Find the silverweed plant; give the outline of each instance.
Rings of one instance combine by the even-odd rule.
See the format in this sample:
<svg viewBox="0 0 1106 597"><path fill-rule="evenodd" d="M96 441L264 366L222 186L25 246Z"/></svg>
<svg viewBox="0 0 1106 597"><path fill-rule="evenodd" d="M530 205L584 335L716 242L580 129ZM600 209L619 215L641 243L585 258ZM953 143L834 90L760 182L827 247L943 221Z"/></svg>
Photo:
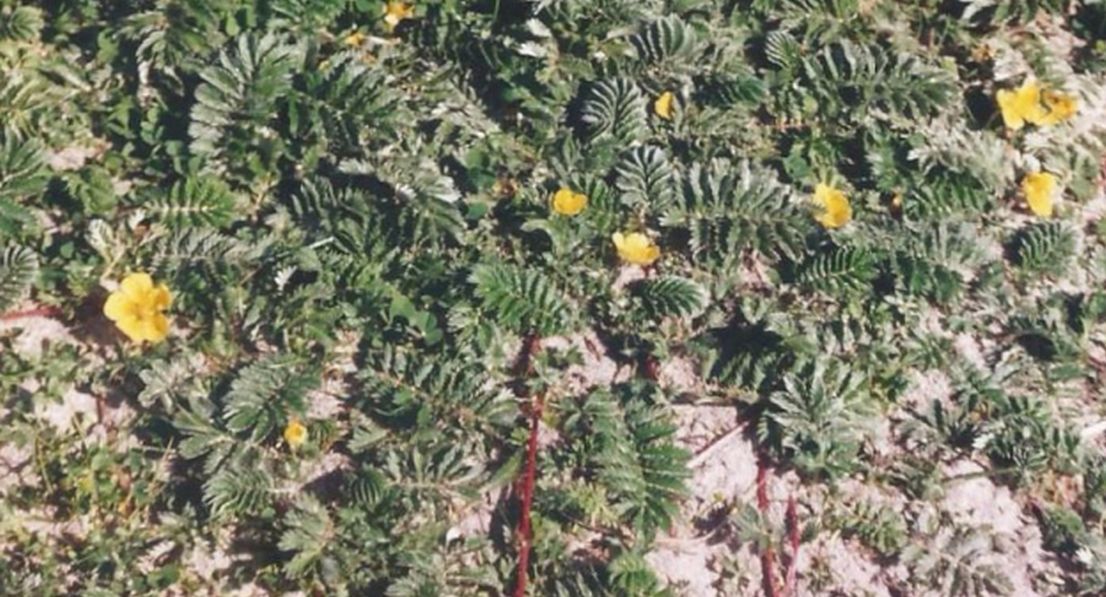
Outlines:
<svg viewBox="0 0 1106 597"><path fill-rule="evenodd" d="M1098 0L67 0L0 0L0 527L0 595L690 595L713 594L1092 595L1106 591L1106 401L1106 2ZM739 426L703 445L689 420L720 410ZM703 474L740 458L743 445L757 474ZM671 564L681 548L698 564Z"/></svg>

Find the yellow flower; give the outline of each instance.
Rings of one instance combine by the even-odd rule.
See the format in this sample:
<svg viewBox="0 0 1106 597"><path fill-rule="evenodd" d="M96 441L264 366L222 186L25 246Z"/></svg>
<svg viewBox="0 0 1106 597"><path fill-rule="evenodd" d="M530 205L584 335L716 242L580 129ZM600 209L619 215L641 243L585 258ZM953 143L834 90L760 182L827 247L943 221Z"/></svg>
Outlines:
<svg viewBox="0 0 1106 597"><path fill-rule="evenodd" d="M283 438L290 448L297 449L305 443L308 437L308 428L296 418L292 418L287 424L283 432Z"/></svg>
<svg viewBox="0 0 1106 597"><path fill-rule="evenodd" d="M673 115L675 96L671 91L665 91L654 101L654 111L657 116L666 120L671 120Z"/></svg>
<svg viewBox="0 0 1106 597"><path fill-rule="evenodd" d="M567 188L561 188L553 195L552 202L553 209L556 213L567 216L575 216L584 210L588 201L588 197L581 193L577 193Z"/></svg>
<svg viewBox="0 0 1106 597"><path fill-rule="evenodd" d="M402 21L412 17L414 13L414 9L412 5L401 1L390 0L383 6L384 20L387 25L389 30L393 30Z"/></svg>
<svg viewBox="0 0 1106 597"><path fill-rule="evenodd" d="M1041 124L1048 125L1056 124L1072 118L1078 110L1078 101L1076 97L1059 91L1046 91L1043 96L1044 102L1048 109L1048 113L1042 118Z"/></svg>
<svg viewBox="0 0 1106 597"><path fill-rule="evenodd" d="M1051 217L1053 212L1053 202L1057 187L1057 181L1053 174L1045 172L1028 173L1022 180L1021 187L1029 208L1035 215L1046 218Z"/></svg>
<svg viewBox="0 0 1106 597"><path fill-rule="evenodd" d="M892 207L896 210L901 210L903 203L903 196L901 192L896 192L892 197L890 203Z"/></svg>
<svg viewBox="0 0 1106 597"><path fill-rule="evenodd" d="M816 187L813 202L821 208L821 212L816 216L816 220L826 228L831 229L840 228L851 220L852 212L849 200L845 193L831 186L819 183Z"/></svg>
<svg viewBox="0 0 1106 597"><path fill-rule="evenodd" d="M1013 130L1020 130L1026 122L1034 124L1039 124L1043 122L1047 114L1046 110L1041 104L1041 88L1037 82L1031 80L1024 83L1018 90L1001 90L997 92L996 99L1006 126Z"/></svg>
<svg viewBox="0 0 1106 597"><path fill-rule="evenodd" d="M163 312L167 310L171 304L171 296L167 287L163 284L155 286L150 275L145 273L133 273L123 279L119 288L109 296L103 307L103 313L109 319L133 342L148 341L154 343L162 341L168 335L169 321Z"/></svg>
<svg viewBox="0 0 1106 597"><path fill-rule="evenodd" d="M366 36L362 31L355 31L344 38L343 43L348 46L353 47L359 47L364 43Z"/></svg>
<svg viewBox="0 0 1106 597"><path fill-rule="evenodd" d="M660 257L660 249L644 233L634 232L625 234L618 232L611 236L620 258L628 263L645 266L650 265Z"/></svg>

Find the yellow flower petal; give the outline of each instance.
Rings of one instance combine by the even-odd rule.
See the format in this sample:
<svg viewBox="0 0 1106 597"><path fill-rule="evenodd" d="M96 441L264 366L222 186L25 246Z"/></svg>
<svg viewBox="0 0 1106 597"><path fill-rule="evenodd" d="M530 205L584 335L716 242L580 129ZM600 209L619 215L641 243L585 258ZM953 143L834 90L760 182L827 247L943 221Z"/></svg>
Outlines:
<svg viewBox="0 0 1106 597"><path fill-rule="evenodd" d="M612 239L621 260L636 265L648 266L657 260L660 256L660 249L649 237L642 233L634 232L625 234L617 232L612 235Z"/></svg>
<svg viewBox="0 0 1106 597"><path fill-rule="evenodd" d="M308 437L308 430L306 426L297 419L292 418L287 424L283 432L283 437L285 441L290 447L294 449L299 447L305 443Z"/></svg>
<svg viewBox="0 0 1106 597"><path fill-rule="evenodd" d="M654 101L654 111L657 116L666 120L671 120L674 112L674 105L675 95L670 91L665 91Z"/></svg>
<svg viewBox="0 0 1106 597"><path fill-rule="evenodd" d="M153 282L151 276L146 273L132 273L123 279L120 285L120 290L127 296L133 300L141 300L147 292L153 289Z"/></svg>
<svg viewBox="0 0 1106 597"><path fill-rule="evenodd" d="M155 287L151 277L144 273L135 273L127 276L120 284L119 289L110 294L103 307L104 316L116 323L117 328L132 341L138 343L146 341L155 343L163 340L167 337L169 329L169 319L162 313L171 306L172 297L168 288L163 284Z"/></svg>
<svg viewBox="0 0 1106 597"><path fill-rule="evenodd" d="M1054 198L1057 188L1057 182L1055 176L1047 172L1028 173L1022 180L1021 187L1030 210L1037 216L1047 218L1052 216Z"/></svg>
<svg viewBox="0 0 1106 597"><path fill-rule="evenodd" d="M1043 123L1048 113L1041 103L1041 86L1035 81L1029 80L1016 90L1000 90L996 95L996 100L1000 109L1005 125L1012 130L1020 130L1026 122L1039 125Z"/></svg>
<svg viewBox="0 0 1106 597"><path fill-rule="evenodd" d="M1024 118L1022 117L1015 104L1015 93L1007 90L999 90L996 95L996 100L1006 127L1013 130L1020 130L1024 125Z"/></svg>
<svg viewBox="0 0 1106 597"><path fill-rule="evenodd" d="M1048 109L1047 113L1042 119L1041 124L1048 125L1056 124L1070 119L1075 116L1078 110L1078 102L1077 98L1064 92L1052 91L1046 91L1044 94L1044 102Z"/></svg>
<svg viewBox="0 0 1106 597"><path fill-rule="evenodd" d="M356 31L346 36L343 40L343 44L352 47L357 47L363 44L366 38L366 35L360 31Z"/></svg>
<svg viewBox="0 0 1106 597"><path fill-rule="evenodd" d="M169 322L168 318L159 313L143 321L144 339L152 343L158 343L162 341L167 337L169 329Z"/></svg>
<svg viewBox="0 0 1106 597"><path fill-rule="evenodd" d="M164 284L159 285L151 291L153 307L161 311L165 311L172 305L172 297L168 287Z"/></svg>
<svg viewBox="0 0 1106 597"><path fill-rule="evenodd" d="M119 321L130 315L132 310L131 306L131 302L125 295L120 292L113 292L105 302L103 308L103 312L106 317L113 321Z"/></svg>
<svg viewBox="0 0 1106 597"><path fill-rule="evenodd" d="M115 322L118 329L133 342L140 343L145 339L145 332L142 320L134 316L127 316Z"/></svg>
<svg viewBox="0 0 1106 597"><path fill-rule="evenodd" d="M559 214L569 216L575 216L584 210L588 201L588 197L583 194L575 192L567 188L561 188L553 195L552 202L552 206L554 211Z"/></svg>
<svg viewBox="0 0 1106 597"><path fill-rule="evenodd" d="M850 221L852 217L851 205L845 193L831 186L821 183L816 186L813 201L822 211L814 218L827 229L834 229L842 227Z"/></svg>
<svg viewBox="0 0 1106 597"><path fill-rule="evenodd" d="M413 6L401 1L387 1L383 8L384 16L384 20L390 30L394 29L400 22L413 16L414 10Z"/></svg>

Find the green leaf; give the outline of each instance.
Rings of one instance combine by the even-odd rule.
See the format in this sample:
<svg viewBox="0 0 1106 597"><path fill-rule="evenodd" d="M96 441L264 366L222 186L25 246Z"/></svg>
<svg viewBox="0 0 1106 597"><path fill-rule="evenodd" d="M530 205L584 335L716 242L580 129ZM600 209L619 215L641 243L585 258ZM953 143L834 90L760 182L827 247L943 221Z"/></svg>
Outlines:
<svg viewBox="0 0 1106 597"><path fill-rule="evenodd" d="M548 277L537 271L504 264L476 266L469 277L469 282L475 285L475 295L482 300L484 308L493 312L500 323L518 334L534 332L544 336L553 335L566 329L568 318L568 299L551 283Z"/></svg>
<svg viewBox="0 0 1106 597"><path fill-rule="evenodd" d="M704 288L692 280L675 276L665 276L665 277L643 280L634 284L631 288L632 293L636 297L645 316L655 321L668 317L695 318L706 308L707 294Z"/></svg>
<svg viewBox="0 0 1106 597"><path fill-rule="evenodd" d="M248 432L251 438L256 441L267 438L292 415L305 416L308 392L318 386L319 380L318 372L312 368L303 366L295 356L281 355L267 358L247 366L237 375L224 399L226 405L223 414L228 429L237 433Z"/></svg>
<svg viewBox="0 0 1106 597"><path fill-rule="evenodd" d="M0 312L12 307L26 295L38 273L39 263L37 256L29 249L15 245L5 246L0 246Z"/></svg>
<svg viewBox="0 0 1106 597"><path fill-rule="evenodd" d="M637 85L629 79L620 78L601 82L591 88L584 102L582 117L583 121L587 126L592 140L607 140L622 144L630 144L643 138L647 130L646 115L646 99Z"/></svg>
<svg viewBox="0 0 1106 597"><path fill-rule="evenodd" d="M621 203L632 208L645 208L655 211L663 211L671 202L673 195L672 183L674 175L663 150L649 145L633 149L625 155L615 168L616 186L620 193Z"/></svg>
<svg viewBox="0 0 1106 597"><path fill-rule="evenodd" d="M208 226L217 228L225 226L232 220L236 201L234 195L226 184L218 178L205 176L191 178L175 183L167 194L156 198L143 205L153 219L164 223L171 228L182 228Z"/></svg>

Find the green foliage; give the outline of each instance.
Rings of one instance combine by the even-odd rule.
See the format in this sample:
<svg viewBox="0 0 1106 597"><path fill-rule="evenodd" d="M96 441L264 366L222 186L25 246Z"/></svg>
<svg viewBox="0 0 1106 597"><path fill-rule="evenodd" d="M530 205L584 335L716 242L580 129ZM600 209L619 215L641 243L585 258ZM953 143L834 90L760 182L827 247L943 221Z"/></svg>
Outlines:
<svg viewBox="0 0 1106 597"><path fill-rule="evenodd" d="M318 372L303 368L295 357L280 356L260 361L250 365L237 375L224 399L223 417L229 430L236 433L248 433L252 440L260 440L267 437L290 416L301 415L306 411L306 394L318 384Z"/></svg>
<svg viewBox="0 0 1106 597"><path fill-rule="evenodd" d="M995 25L1007 22L1023 23L1031 20L1043 11L1062 14L1070 3L1066 0L963 0L965 5L961 18L974 23Z"/></svg>
<svg viewBox="0 0 1106 597"><path fill-rule="evenodd" d="M248 469L224 468L214 473L204 485L205 503L215 518L231 518L241 516L261 516L272 506L271 477L264 471Z"/></svg>
<svg viewBox="0 0 1106 597"><path fill-rule="evenodd" d="M409 430L415 439L429 441L436 445L447 445L452 441L477 441L476 437L465 438L470 423L486 432L496 430L508 425L516 413L503 390L483 386L479 367L448 361L438 362L397 351L388 351L363 366L360 376L362 398L366 412L376 416L381 422L391 425L398 431ZM443 421L454 421L456 428L446 430L441 427Z"/></svg>
<svg viewBox="0 0 1106 597"><path fill-rule="evenodd" d="M1011 245L1017 265L1028 272L1040 274L1063 275L1076 250L1076 242L1073 234L1061 222L1047 222L1028 226L1019 231L1013 238Z"/></svg>
<svg viewBox="0 0 1106 597"><path fill-rule="evenodd" d="M288 551L295 555L283 565L290 576L301 577L312 570L321 570L326 563L323 559L327 548L327 544L333 533L333 524L324 506L313 496L305 495L294 504L293 509L284 520L287 529L281 536L278 546L281 550Z"/></svg>
<svg viewBox="0 0 1106 597"><path fill-rule="evenodd" d="M871 432L874 414L870 397L865 392L865 380L841 366L823 366L817 363L784 378L782 388L767 397L766 415L757 430L758 437L772 447L776 453L793 461L797 469L805 474L837 478L856 469L858 454Z"/></svg>
<svg viewBox="0 0 1106 597"><path fill-rule="evenodd" d="M909 54L889 52L882 48L845 42L827 46L817 53L801 60L801 70L804 81L810 88L820 116L827 119L859 119L868 114L878 118L916 118L932 115L946 106L955 89L953 78L945 71Z"/></svg>
<svg viewBox="0 0 1106 597"><path fill-rule="evenodd" d="M15 137L4 137L0 146L0 239L18 235L24 227L35 227L34 217L19 204L24 200L35 196L44 191L50 175L43 162L38 145L33 141L17 141Z"/></svg>
<svg viewBox="0 0 1106 597"><path fill-rule="evenodd" d="M866 502L857 504L833 522L834 526L840 527L846 537L854 537L883 557L894 557L906 546L908 539L908 530L902 514L889 507Z"/></svg>
<svg viewBox="0 0 1106 597"><path fill-rule="evenodd" d="M32 41L37 37L44 25L42 9L32 6L5 6L0 12L0 39L10 39L20 41Z"/></svg>
<svg viewBox="0 0 1106 597"><path fill-rule="evenodd" d="M1086 535L1087 531L1082 519L1074 512L1065 508L1059 507L1050 509L1041 513L1042 545L1047 549L1069 557L1073 556Z"/></svg>
<svg viewBox="0 0 1106 597"><path fill-rule="evenodd" d="M774 258L784 256L793 258L802 252L805 233L812 229L809 217L796 204L792 191L778 181L775 174L744 161L734 164L715 160L706 166L694 165L680 183L681 199L664 213L662 220L665 226L688 235L690 246L696 258L707 262L728 261L750 249Z"/></svg>
<svg viewBox="0 0 1106 597"><path fill-rule="evenodd" d="M345 55L331 62L313 85L305 89L311 99L310 109L317 112L323 135L331 152L337 155L355 153L358 148L371 140L387 139L393 131L393 120L397 102L388 89L388 84L383 73L366 65L355 55ZM302 115L306 120L315 121L307 115Z"/></svg>
<svg viewBox="0 0 1106 597"><path fill-rule="evenodd" d="M161 222L174 229L209 226L218 228L224 226L232 220L235 203L235 197L227 186L216 178L198 177L175 183L165 196L154 198L143 206L154 220Z"/></svg>
<svg viewBox="0 0 1106 597"><path fill-rule="evenodd" d="M969 271L985 261L979 249L980 240L975 228L966 224L932 223L902 230L902 249L892 258L890 269L898 285L905 293L924 296L943 303L952 301L962 295L966 289L966 281L962 272Z"/></svg>
<svg viewBox="0 0 1106 597"><path fill-rule="evenodd" d="M648 208L655 211L663 211L671 200L673 194L672 189L673 170L667 161L663 151L655 147L643 146L632 150L615 166L616 186L621 195L622 204L632 208Z"/></svg>
<svg viewBox="0 0 1106 597"><path fill-rule="evenodd" d="M659 388L641 382L614 386L611 390L596 390L562 407L561 430L568 444L564 456L556 457L565 465L576 463L582 465L584 478L595 480L598 500L583 500L584 493L566 490L561 500L551 500L548 506L556 516L575 518L571 513L579 508L581 518L609 517L626 524L647 541L659 530L666 528L677 514L676 500L685 494L684 481L688 475L685 465L690 455L672 441L676 429L659 403ZM572 494L578 494L575 498L565 500Z"/></svg>
<svg viewBox="0 0 1106 597"><path fill-rule="evenodd" d="M1002 471L1011 471L1006 475L1023 482L1030 475L1046 470L1062 470L1074 468L1080 457L1080 440L1077 434L1056 425L1052 420L1045 405L1028 398L1002 396L997 402L995 416L984 431L986 435L985 451Z"/></svg>
<svg viewBox="0 0 1106 597"><path fill-rule="evenodd" d="M28 249L17 245L12 245L0 248L0 312L13 306L26 294L39 270L39 264L36 255Z"/></svg>
<svg viewBox="0 0 1106 597"><path fill-rule="evenodd" d="M700 314L706 306L707 297L703 288L691 280L673 276L644 280L634 285L633 292L640 302L640 307L648 318L656 320L671 316L691 318Z"/></svg>
<svg viewBox="0 0 1106 597"><path fill-rule="evenodd" d="M499 322L519 334L533 331L542 335L550 335L564 328L569 317L567 298L556 289L548 278L537 271L502 264L477 266L468 279L475 287L476 296L481 299L485 309L491 311Z"/></svg>
<svg viewBox="0 0 1106 597"><path fill-rule="evenodd" d="M1008 594L1012 589L1011 583L999 569L998 560L1003 556L995 550L995 537L989 533L965 527L945 528L928 539L928 544L910 545L902 556L912 573L932 586L939 587L943 595L977 595Z"/></svg>
<svg viewBox="0 0 1106 597"><path fill-rule="evenodd" d="M638 58L644 62L656 65L684 67L690 66L689 62L693 61L699 46L699 37L696 30L677 16L669 15L651 23L631 39Z"/></svg>
<svg viewBox="0 0 1106 597"><path fill-rule="evenodd" d="M812 289L831 294L861 293L871 288L872 282L878 273L876 260L872 252L859 248L838 248L813 257L803 265L798 274L798 282Z"/></svg>
<svg viewBox="0 0 1106 597"><path fill-rule="evenodd" d="M1038 516L1045 544L1063 561L1035 563L1035 590L1103 594L1106 578L1100 402L1106 344L1106 224L1096 220L1106 139L1106 18L1099 0L749 0L650 0L424 1L395 26L382 16L383 0L66 0L50 3L0 0L0 376L0 587L14 594L232 594L243 590L320 595L493 595L513 592L520 545L521 485L534 410L539 408L529 595L664 595L692 591L654 563L685 541L773 547L783 568L790 539L775 478L766 512L740 501L752 478L711 485L747 439L770 477L791 475L803 541L822 526L877 563L905 572L872 577L890 586L857 587L817 550L800 553L796 593L990 594L1009 590L1005 539L944 509L939 494L968 477L986 477ZM160 343L131 343L103 313L104 300L134 271L170 288L170 335ZM1076 98L1076 112L1061 122L1007 127L995 95L1031 80ZM1036 170L1053 173L1060 187L1050 219L1027 211L1019 182ZM648 267L625 263L611 244L614 232L644 232L662 256ZM851 221L824 230L811 194L820 183L844 190ZM733 557L712 588L728 594L753 593L761 573ZM589 198L579 214L556 213L550 196L563 187ZM194 569L212 551L229 555L215 575ZM678 99L671 119L655 109L666 91ZM303 443L284 433L293 419L307 431ZM983 468L953 473L967 459Z"/></svg>
<svg viewBox="0 0 1106 597"><path fill-rule="evenodd" d="M623 78L617 78L595 84L588 92L583 105L582 119L589 131L589 138L593 141L609 141L623 146L641 140L646 131L646 100L641 90L633 81Z"/></svg>
<svg viewBox="0 0 1106 597"><path fill-rule="evenodd" d="M189 130L191 141L190 149L197 156L212 159L226 167L242 167L227 162L228 157L249 153L258 157L275 153L272 127L282 98L292 88L292 72L300 58L300 50L271 34L262 36L243 34L227 49L220 53L218 62L198 73L204 82L196 89Z"/></svg>

